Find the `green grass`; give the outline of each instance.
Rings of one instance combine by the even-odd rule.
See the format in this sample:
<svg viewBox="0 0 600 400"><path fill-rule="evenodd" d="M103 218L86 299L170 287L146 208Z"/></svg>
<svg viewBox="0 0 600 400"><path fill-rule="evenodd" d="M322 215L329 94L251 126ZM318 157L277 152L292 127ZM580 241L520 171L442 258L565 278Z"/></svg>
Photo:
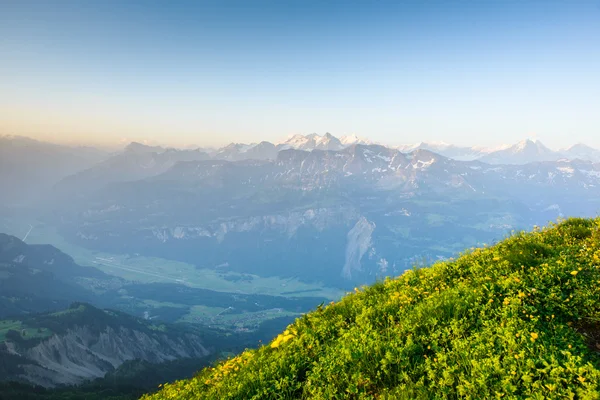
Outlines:
<svg viewBox="0 0 600 400"><path fill-rule="evenodd" d="M397 278L356 290L339 301L320 308L298 319L269 344L241 354L203 370L195 378L164 385L158 393L144 397L148 399L478 399L486 398L569 399L599 399L600 393L600 220L573 219L541 230L516 234L494 246L469 250L457 259L410 271Z"/></svg>
<svg viewBox="0 0 600 400"><path fill-rule="evenodd" d="M180 322L185 322L206 325L216 328L231 329L245 329L252 330L257 329L262 322L275 318L289 316L299 316L299 314L276 309L253 312L246 312L241 314L237 313L228 313L227 308L213 307L199 305L190 307L190 312L180 319Z"/></svg>
<svg viewBox="0 0 600 400"><path fill-rule="evenodd" d="M21 334L24 339L44 338L52 335L51 331L45 328L34 328L23 325L22 321L10 320L0 320L0 343L6 341L6 335L8 331L13 330Z"/></svg>
<svg viewBox="0 0 600 400"><path fill-rule="evenodd" d="M82 304L76 307L71 307L67 309L59 311L49 314L49 315L54 317L58 317L70 314L79 313L85 312L86 306Z"/></svg>
<svg viewBox="0 0 600 400"><path fill-rule="evenodd" d="M206 324L210 324L218 314L224 312L227 308L214 307L210 307L201 305L191 306L188 314L181 318L181 322L200 323Z"/></svg>
<svg viewBox="0 0 600 400"><path fill-rule="evenodd" d="M0 323L0 342L3 342L6 338L6 333L10 330L14 330L21 333L22 325L21 321L9 320L1 320Z"/></svg>
<svg viewBox="0 0 600 400"><path fill-rule="evenodd" d="M169 302L164 302L147 299L143 301L143 303L150 307L155 308L169 307L180 308L186 308L186 306L182 304L175 303Z"/></svg>

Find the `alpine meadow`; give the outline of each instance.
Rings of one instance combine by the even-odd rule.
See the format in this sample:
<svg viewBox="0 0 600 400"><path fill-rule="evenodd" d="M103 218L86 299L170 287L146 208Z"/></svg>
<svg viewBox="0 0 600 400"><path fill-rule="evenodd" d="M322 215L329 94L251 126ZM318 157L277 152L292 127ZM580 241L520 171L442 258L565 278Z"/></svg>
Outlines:
<svg viewBox="0 0 600 400"><path fill-rule="evenodd" d="M383 281L369 287L357 288L339 301L322 306L298 319L268 344L245 352L205 369L191 379L164 385L159 392L143 399L316 399L349 398L355 399L560 398L598 399L600 389L600 220L571 219L530 233L518 233L493 246L470 249L455 260L440 262L428 267L409 270L400 277Z"/></svg>

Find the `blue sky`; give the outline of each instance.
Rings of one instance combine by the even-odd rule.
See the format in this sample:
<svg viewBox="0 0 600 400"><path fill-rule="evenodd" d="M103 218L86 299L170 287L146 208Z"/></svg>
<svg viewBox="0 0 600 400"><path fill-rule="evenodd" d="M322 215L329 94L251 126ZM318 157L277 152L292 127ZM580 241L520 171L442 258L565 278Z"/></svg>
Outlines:
<svg viewBox="0 0 600 400"><path fill-rule="evenodd" d="M329 132L339 136L353 133L381 142L394 144L427 141L490 145L513 142L534 136L553 148L583 142L600 148L600 1L290 1L64 1L3 0L0 5L0 133L25 135L58 141L112 144L134 139L167 144L220 145L228 142L275 141L295 133Z"/></svg>

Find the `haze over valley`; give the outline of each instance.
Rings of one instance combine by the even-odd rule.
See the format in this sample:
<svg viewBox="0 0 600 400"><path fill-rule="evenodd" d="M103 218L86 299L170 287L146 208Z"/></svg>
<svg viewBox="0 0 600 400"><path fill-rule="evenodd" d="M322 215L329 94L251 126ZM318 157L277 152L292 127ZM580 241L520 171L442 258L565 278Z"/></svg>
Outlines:
<svg viewBox="0 0 600 400"><path fill-rule="evenodd" d="M399 148L381 146L364 139L311 134L293 136L280 143L232 144L216 150L162 148L133 142L117 153L106 153L90 148L69 148L17 137L3 138L4 163L12 163L6 171L25 171L20 180L15 181L13 172L2 182L7 198L3 201L6 232L35 241L40 229L46 241L59 246L64 242L88 252L111 255L86 260L129 278L161 280L179 284L201 279L201 271L217 272L224 279L281 279L342 289L400 273L416 263L452 257L465 248L500 239L512 230L528 228L571 215L595 215L599 187L598 151L581 144L561 151L550 150L539 141L526 140L498 151L427 143ZM185 264L192 276L167 271L145 271L145 267L118 262L110 266L114 256L150 256ZM45 176L25 175L32 162Z"/></svg>

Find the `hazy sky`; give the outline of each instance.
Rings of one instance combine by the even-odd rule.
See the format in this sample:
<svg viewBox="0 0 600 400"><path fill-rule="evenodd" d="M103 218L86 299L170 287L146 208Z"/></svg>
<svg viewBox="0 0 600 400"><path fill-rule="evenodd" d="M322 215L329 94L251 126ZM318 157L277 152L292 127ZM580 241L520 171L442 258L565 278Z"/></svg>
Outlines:
<svg viewBox="0 0 600 400"><path fill-rule="evenodd" d="M101 0L56 1L0 0L0 133L25 135L45 139L109 144L132 139L178 145L189 144L203 145L280 139L293 133L330 132L338 136L354 133L382 142L395 144L431 140L484 145L514 142L526 137L536 137L554 148L582 141L600 148L600 1L363 1L288 0L258 1L151 1Z"/></svg>

